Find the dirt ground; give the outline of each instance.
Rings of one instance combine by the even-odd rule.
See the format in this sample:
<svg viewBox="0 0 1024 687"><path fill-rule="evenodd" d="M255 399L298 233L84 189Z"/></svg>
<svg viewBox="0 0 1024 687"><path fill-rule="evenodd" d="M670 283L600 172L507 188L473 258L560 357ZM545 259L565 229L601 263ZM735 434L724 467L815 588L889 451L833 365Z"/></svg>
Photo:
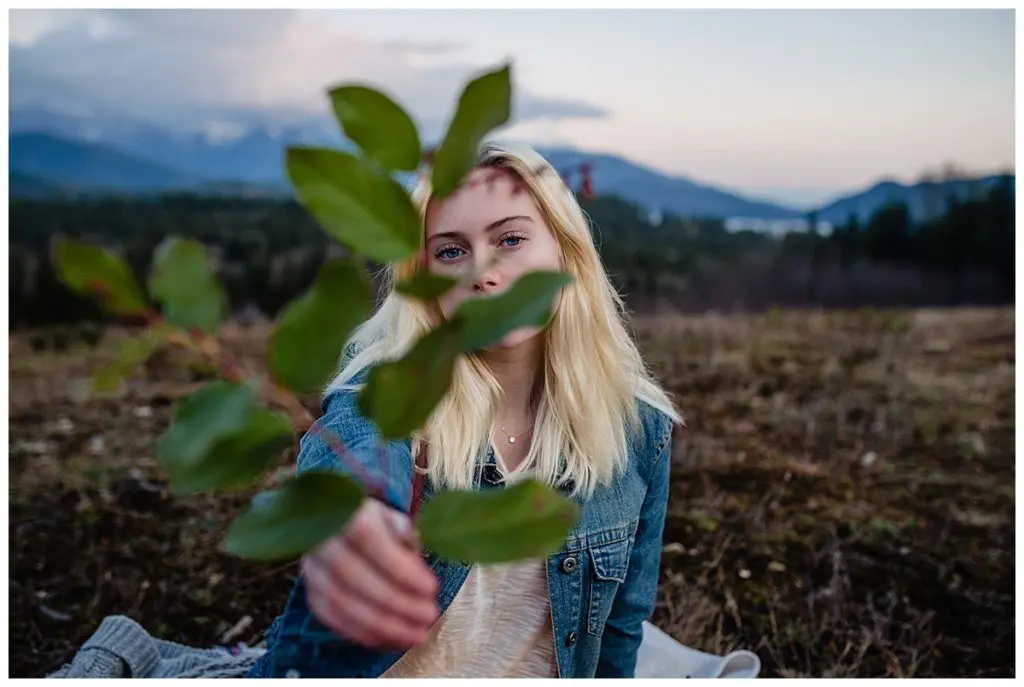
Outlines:
<svg viewBox="0 0 1024 687"><path fill-rule="evenodd" d="M689 424L675 433L673 481L656 623L685 644L718 653L742 646L760 654L767 676L1014 676L1014 314L1008 310L810 313L636 319L637 333L651 366L674 394ZM157 636L192 645L211 645L247 615L252 621L234 640L255 644L288 595L296 566L254 565L216 550L226 522L250 495L180 498L171 495L153 455L153 442L168 423L173 403L201 383L208 371L179 356L161 356L118 395L95 397L83 383L111 354L123 332L110 330L96 349L73 336L68 351L48 350L53 341L34 332L10 337L10 676L40 677L67 661L107 614L130 615ZM226 338L244 361L259 366L267 328L229 328Z"/></svg>

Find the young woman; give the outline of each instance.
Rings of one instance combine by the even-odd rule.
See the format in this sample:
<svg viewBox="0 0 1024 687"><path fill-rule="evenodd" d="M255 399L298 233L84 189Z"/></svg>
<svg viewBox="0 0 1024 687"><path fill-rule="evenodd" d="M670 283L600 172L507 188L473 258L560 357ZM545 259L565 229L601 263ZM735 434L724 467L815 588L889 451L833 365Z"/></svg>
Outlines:
<svg viewBox="0 0 1024 687"><path fill-rule="evenodd" d="M423 255L388 269L391 289L375 315L354 334L338 377L328 388L316 429L330 429L387 490L381 499L369 499L347 527L302 561L301 574L284 611L268 631L267 651L250 674L255 677L594 677L633 676L644 622L655 606L669 477L672 425L682 419L648 372L625 326L621 300L603 269L583 212L557 172L534 151L485 146L476 167L456 193L440 202L423 183L414 193L424 220ZM483 352L459 359L452 387L416 441L382 443L373 424L360 414L354 398L369 366L396 357L467 298L501 293L528 271L562 268L575 278L555 299L552 320L545 328L516 330ZM498 489L529 474L578 500L582 516L559 552L545 558L507 565L469 566L420 553L409 519L417 459L425 478L424 499L447 488ZM395 293L392 286L422 269L471 279L427 305ZM298 471L321 468L347 469L315 430L302 439Z"/></svg>

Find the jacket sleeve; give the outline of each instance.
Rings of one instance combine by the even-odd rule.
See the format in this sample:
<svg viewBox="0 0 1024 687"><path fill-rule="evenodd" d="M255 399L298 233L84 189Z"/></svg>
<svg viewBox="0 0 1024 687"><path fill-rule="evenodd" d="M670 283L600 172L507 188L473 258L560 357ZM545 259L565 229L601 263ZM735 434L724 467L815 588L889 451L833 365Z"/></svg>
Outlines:
<svg viewBox="0 0 1024 687"><path fill-rule="evenodd" d="M357 391L342 389L330 392L323 400L323 415L314 422L301 439L296 471L300 474L312 470L330 469L340 471L358 481L371 494L398 510L408 513L411 503L413 475L413 461L409 441L384 441L373 422L363 415L357 406Z"/></svg>
<svg viewBox="0 0 1024 687"><path fill-rule="evenodd" d="M669 491L671 440L667 440L659 452L653 465L647 492L642 507L625 580L618 590L611 612L603 632L599 659L595 678L633 678L635 670L637 655L642 638L642 625L653 613L657 597L663 536Z"/></svg>

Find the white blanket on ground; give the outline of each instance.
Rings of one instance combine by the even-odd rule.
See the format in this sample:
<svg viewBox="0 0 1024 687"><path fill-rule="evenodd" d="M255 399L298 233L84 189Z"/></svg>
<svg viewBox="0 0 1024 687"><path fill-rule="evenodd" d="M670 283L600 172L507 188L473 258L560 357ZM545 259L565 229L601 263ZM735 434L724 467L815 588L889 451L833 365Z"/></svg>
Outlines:
<svg viewBox="0 0 1024 687"><path fill-rule="evenodd" d="M245 676L265 650L247 647L236 653L223 648L195 648L152 637L140 624L124 616L109 616L103 620L100 626L69 663L48 678L240 678ZM759 658L750 651L738 651L722 656L701 652L680 644L650 623L644 623L644 636L638 654L635 678L702 678L757 677L761 667Z"/></svg>
<svg viewBox="0 0 1024 687"><path fill-rule="evenodd" d="M638 652L635 678L756 678L762 669L759 657L752 652L743 650L731 652L723 656L702 652L681 644L649 622L643 624L643 639Z"/></svg>

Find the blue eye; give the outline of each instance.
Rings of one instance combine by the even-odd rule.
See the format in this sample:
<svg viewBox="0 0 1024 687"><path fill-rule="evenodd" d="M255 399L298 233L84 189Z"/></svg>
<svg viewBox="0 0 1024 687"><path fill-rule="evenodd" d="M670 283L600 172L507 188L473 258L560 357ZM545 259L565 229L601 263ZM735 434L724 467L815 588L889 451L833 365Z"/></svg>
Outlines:
<svg viewBox="0 0 1024 687"><path fill-rule="evenodd" d="M456 260L460 255L461 249L454 246L443 248L437 252L435 256L437 259L448 260Z"/></svg>
<svg viewBox="0 0 1024 687"><path fill-rule="evenodd" d="M527 240L526 237L516 234L508 234L510 235L503 236L499 243L504 244L508 247L518 247L523 241Z"/></svg>

